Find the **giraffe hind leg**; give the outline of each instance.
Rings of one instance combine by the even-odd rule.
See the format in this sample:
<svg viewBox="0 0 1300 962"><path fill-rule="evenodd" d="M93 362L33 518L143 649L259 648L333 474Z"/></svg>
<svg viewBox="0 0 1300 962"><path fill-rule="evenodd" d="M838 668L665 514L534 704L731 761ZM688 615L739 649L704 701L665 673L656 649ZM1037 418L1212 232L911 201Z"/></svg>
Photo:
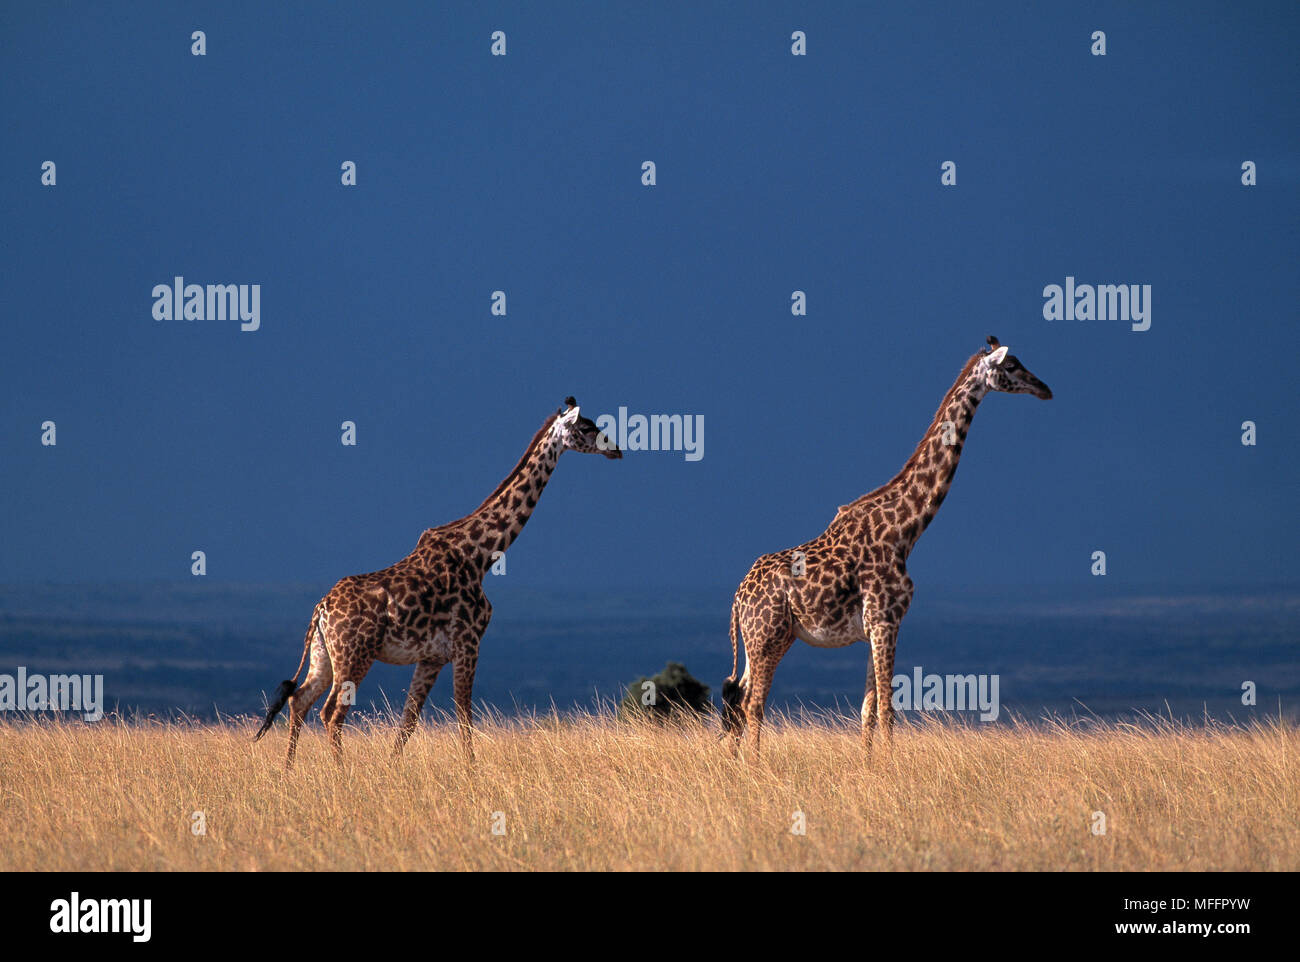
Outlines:
<svg viewBox="0 0 1300 962"><path fill-rule="evenodd" d="M731 752L734 758L738 753L740 743L745 730L746 722L743 708L747 686L747 674L743 674L739 680L728 679L723 682L721 694L723 705L721 716L724 737L729 737Z"/></svg>
<svg viewBox="0 0 1300 962"><path fill-rule="evenodd" d="M311 660L308 675L301 687L289 698L290 718L289 740L286 761L286 768L292 768L300 730L307 715L317 700L332 684L333 672L329 656L318 636L312 643Z"/></svg>
<svg viewBox="0 0 1300 962"><path fill-rule="evenodd" d="M374 657L368 649L336 666L332 687L321 712L336 762L342 765L342 728L348 711L355 703L358 688L374 661Z"/></svg>
<svg viewBox="0 0 1300 962"><path fill-rule="evenodd" d="M787 623L778 629L768 631L758 635L758 643L754 646L752 654L748 643L746 648L747 660L745 694L742 704L742 709L755 759L759 758L762 726L765 710L765 705L777 665L793 644L795 635L792 624Z"/></svg>

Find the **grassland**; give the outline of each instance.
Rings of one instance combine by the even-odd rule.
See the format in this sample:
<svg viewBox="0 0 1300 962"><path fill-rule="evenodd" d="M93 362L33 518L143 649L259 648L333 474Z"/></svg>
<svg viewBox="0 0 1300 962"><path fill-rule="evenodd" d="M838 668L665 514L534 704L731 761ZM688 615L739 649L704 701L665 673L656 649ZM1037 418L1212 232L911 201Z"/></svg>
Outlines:
<svg viewBox="0 0 1300 962"><path fill-rule="evenodd" d="M455 726L442 720L417 730L399 764L391 760L391 724L349 726L342 769L333 764L320 728L306 730L294 771L283 771L284 727L253 745L253 722L212 725L41 722L0 725L0 870L787 870L1179 870L1297 870L1300 866L1300 730L1281 722L1243 728L1091 725L964 726L944 721L899 725L892 761L868 765L853 730L835 722L779 721L766 731L762 759L733 761L711 728L625 724L601 715L479 722L473 771L461 757ZM1098 811L1105 815L1105 834L1094 833Z"/></svg>

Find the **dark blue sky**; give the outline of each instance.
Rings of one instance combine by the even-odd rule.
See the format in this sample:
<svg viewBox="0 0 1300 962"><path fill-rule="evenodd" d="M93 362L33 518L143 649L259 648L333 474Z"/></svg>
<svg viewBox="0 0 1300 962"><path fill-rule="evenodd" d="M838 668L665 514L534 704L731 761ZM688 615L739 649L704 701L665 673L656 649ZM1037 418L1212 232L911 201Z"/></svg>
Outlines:
<svg viewBox="0 0 1300 962"><path fill-rule="evenodd" d="M1236 5L932 5L605 5L131 4L128 14L89 4L6 4L0 14L4 323L0 354L0 581L188 579L191 550L206 551L210 579L315 582L385 566L411 550L420 531L470 511L512 466L540 422L570 393L590 416L618 410L704 416L705 458L639 452L618 463L567 454L508 564L521 585L737 584L756 555L818 535L841 504L888 480L906 459L965 359L993 332L1056 392L1053 402L994 395L980 409L952 494L910 561L916 582L1035 586L1085 581L1094 549L1108 552L1108 584L1296 582L1300 187L1295 3ZM188 282L261 284L261 330L243 334L232 321L154 321L151 289L179 274ZM1136 334L1122 321L1044 321L1042 289L1066 280L1152 285L1152 328ZM807 292L808 316L790 315L791 291ZM358 425L357 447L339 444L342 420ZM1089 55L1092 31L1107 32L1107 56ZM39 444L44 420L57 421L57 447ZM957 187L940 186L940 164L957 163ZM790 55L794 29L807 32L808 56ZM507 57L489 55L495 29L507 32ZM491 316L490 294L506 291L508 316ZM1239 443L1245 419L1258 423L1258 446ZM1258 187L1241 186L1244 160L1258 164ZM190 55L194 29L206 30L207 56ZM345 160L358 164L358 186L339 184ZM40 185L43 161L57 163L57 187ZM657 164L657 186L641 186L644 160Z"/></svg>

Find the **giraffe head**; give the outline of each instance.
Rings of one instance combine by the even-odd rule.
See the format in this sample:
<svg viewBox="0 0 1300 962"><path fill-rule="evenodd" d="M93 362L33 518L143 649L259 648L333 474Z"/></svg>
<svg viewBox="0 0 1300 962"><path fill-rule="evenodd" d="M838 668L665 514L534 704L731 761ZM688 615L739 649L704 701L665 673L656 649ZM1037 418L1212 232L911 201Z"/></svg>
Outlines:
<svg viewBox="0 0 1300 962"><path fill-rule="evenodd" d="M585 453L601 454L609 459L621 459L622 452L608 435L601 431L592 420L581 415L579 406L571 395L565 401L566 407L560 409L555 420L555 429L564 449Z"/></svg>
<svg viewBox="0 0 1300 962"><path fill-rule="evenodd" d="M1049 387L1023 366L1015 356L1008 354L1008 347L1000 346L997 338L990 335L987 339L989 347L976 364L975 371L987 390L1008 393L1027 393L1044 400L1050 400L1053 396Z"/></svg>

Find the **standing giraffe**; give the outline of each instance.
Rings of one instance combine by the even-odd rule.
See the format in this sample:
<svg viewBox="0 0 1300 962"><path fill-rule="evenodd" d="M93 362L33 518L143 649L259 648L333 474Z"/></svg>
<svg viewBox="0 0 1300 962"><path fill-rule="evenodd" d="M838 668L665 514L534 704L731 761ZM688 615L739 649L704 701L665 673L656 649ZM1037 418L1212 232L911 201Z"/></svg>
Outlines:
<svg viewBox="0 0 1300 962"><path fill-rule="evenodd" d="M878 720L887 751L891 743L893 713L891 696L895 646L899 625L913 598L913 583L906 571L906 561L915 544L936 513L950 488L976 407L988 392L1027 393L1048 401L1051 391L990 335L987 351L972 355L942 401L929 429L898 475L883 486L840 508L824 534L798 547L759 557L741 583L733 601L730 630L734 668L722 688L724 730L732 735L732 752L737 752L743 730L748 724L755 756L758 752L764 707L777 664L798 637L814 647L833 648L869 640L871 649L861 720L863 742L869 756L874 728ZM742 678L737 682L737 629L742 630L747 664Z"/></svg>
<svg viewBox="0 0 1300 962"><path fill-rule="evenodd" d="M287 701L291 711L286 767L292 767L300 727L313 704L328 687L330 693L321 711L336 759L342 759L342 725L353 697L340 698L346 684L352 696L374 661L400 665L416 664L393 754L400 755L441 669L450 662L454 668L454 699L462 741L469 760L473 761L471 695L480 642L493 611L481 587L487 571L522 531L564 450L622 458L621 450L588 418L581 416L576 400L569 396L565 408L546 419L514 469L475 511L458 521L424 531L412 553L382 571L342 578L316 605L304 643L303 657L293 679L282 682L254 741L261 738ZM310 650L310 670L300 689L296 684Z"/></svg>

